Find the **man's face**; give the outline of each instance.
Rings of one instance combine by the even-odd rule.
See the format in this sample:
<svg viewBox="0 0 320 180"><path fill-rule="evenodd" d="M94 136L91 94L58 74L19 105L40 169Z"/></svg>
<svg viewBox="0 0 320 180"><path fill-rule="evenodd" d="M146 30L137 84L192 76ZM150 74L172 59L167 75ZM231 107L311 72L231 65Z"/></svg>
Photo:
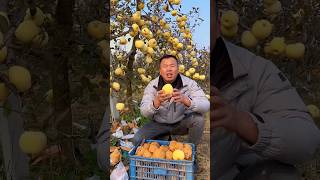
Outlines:
<svg viewBox="0 0 320 180"><path fill-rule="evenodd" d="M166 83L172 83L176 78L178 74L178 68L177 61L173 58L172 57L163 59L162 60L160 64L160 74Z"/></svg>

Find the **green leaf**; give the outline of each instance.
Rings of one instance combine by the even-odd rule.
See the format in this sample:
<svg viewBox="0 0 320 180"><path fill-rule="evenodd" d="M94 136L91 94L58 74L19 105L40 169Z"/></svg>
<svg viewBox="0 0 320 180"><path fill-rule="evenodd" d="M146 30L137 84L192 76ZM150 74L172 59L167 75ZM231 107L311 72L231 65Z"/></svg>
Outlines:
<svg viewBox="0 0 320 180"><path fill-rule="evenodd" d="M110 146L116 146L118 142L118 139L112 136L110 140Z"/></svg>

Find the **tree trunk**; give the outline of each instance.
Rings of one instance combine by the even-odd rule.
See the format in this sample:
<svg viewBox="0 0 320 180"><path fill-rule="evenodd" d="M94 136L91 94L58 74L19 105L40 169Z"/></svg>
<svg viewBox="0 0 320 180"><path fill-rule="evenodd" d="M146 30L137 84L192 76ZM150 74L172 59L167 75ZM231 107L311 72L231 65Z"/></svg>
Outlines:
<svg viewBox="0 0 320 180"><path fill-rule="evenodd" d="M53 48L50 50L53 54L53 58L51 61L52 82L52 86L54 98L55 120L54 125L58 132L58 140L59 140L63 150L66 157L65 162L69 163L73 166L75 158L73 151L73 147L74 142L72 138L66 138L66 135L73 136L72 120L71 101L69 85L69 77L68 73L69 69L69 58L71 55L71 50L73 26L73 15L74 0L59 0L57 5L56 12L56 29L55 33L53 37Z"/></svg>
<svg viewBox="0 0 320 180"><path fill-rule="evenodd" d="M133 38L133 44L130 52L132 53L129 56L129 60L127 66L127 93L126 95L128 99L128 106L131 113L133 109L132 101L132 97L133 93L132 88L133 70L133 63L135 59L136 52L136 48L134 44L135 41L137 36Z"/></svg>
<svg viewBox="0 0 320 180"><path fill-rule="evenodd" d="M133 112L134 106L133 108L132 101L132 97L133 93L132 88L132 80L134 76L133 75L133 64L135 60L136 51L135 42L138 38L138 36L135 36L133 39L133 41L132 48L131 48L128 62L127 67L127 93L126 95L128 99L128 104L129 112ZM138 5L140 2L140 0L136 0L136 9L138 12Z"/></svg>
<svg viewBox="0 0 320 180"><path fill-rule="evenodd" d="M210 43L211 41L210 47L211 47L210 51L213 52L213 47L214 49L216 39L218 35L218 25L217 20L218 16L217 16L218 14L217 10L218 12L218 10L216 2L216 0L211 0L210 3L211 13L210 11L211 15L210 21L211 27L210 26L211 32L211 36Z"/></svg>

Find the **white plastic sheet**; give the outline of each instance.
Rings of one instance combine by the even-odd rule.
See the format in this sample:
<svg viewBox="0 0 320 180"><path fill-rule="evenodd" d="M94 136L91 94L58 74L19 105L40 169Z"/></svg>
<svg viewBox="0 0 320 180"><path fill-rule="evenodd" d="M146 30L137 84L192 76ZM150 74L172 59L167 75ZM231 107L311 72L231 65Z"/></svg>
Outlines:
<svg viewBox="0 0 320 180"><path fill-rule="evenodd" d="M129 177L125 167L122 162L119 162L119 163L116 167L112 172L110 176L110 180L129 180Z"/></svg>

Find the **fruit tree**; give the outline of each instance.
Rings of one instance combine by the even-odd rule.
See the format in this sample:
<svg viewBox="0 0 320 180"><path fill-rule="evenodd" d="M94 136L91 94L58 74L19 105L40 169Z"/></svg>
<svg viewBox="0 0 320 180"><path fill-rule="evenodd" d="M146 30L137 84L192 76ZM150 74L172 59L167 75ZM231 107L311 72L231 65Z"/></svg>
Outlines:
<svg viewBox="0 0 320 180"><path fill-rule="evenodd" d="M32 172L23 174L38 179L44 177L69 177L69 179L84 179L98 169L95 159L90 160L95 163L88 164L88 156L93 157L94 148L89 148L91 144L96 144L96 134L107 105L106 100L108 96L107 83L108 65L104 64L106 61L108 45L107 40L107 6L107 1L69 1L57 0L42 1L36 0L21 1L1 0L0 5L0 108L1 123L8 123L7 129L12 136L12 141L2 145L2 149L11 147L24 158L16 164L28 163L30 169L25 165L25 172ZM16 168L9 166L4 169Z"/></svg>
<svg viewBox="0 0 320 180"><path fill-rule="evenodd" d="M111 41L111 62L110 67L111 95L118 98L118 103L121 103L121 112L130 112L134 107L133 102L138 102L141 100L144 88L148 83L158 75L159 64L158 59L165 54L170 54L176 56L179 60L179 72L197 81L205 90L208 95L209 55L207 48L200 48L195 45L192 36L194 29L202 20L199 16L199 9L194 8L189 12L183 12L183 8L181 0L151 0L147 1L137 0L111 0L111 19L110 23Z"/></svg>

